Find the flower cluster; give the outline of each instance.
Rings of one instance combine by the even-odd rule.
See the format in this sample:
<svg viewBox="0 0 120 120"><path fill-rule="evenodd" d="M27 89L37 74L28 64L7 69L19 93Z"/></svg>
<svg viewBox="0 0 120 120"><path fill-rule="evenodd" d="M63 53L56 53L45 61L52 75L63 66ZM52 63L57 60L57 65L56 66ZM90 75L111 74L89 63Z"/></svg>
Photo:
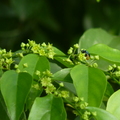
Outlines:
<svg viewBox="0 0 120 120"><path fill-rule="evenodd" d="M6 70L10 69L11 64L14 62L12 58L12 54L13 54L10 49L9 53L8 51L7 53L6 49L1 49L0 52L0 69L2 69Z"/></svg>
<svg viewBox="0 0 120 120"><path fill-rule="evenodd" d="M86 108L88 105L88 103L84 101L84 98L79 98L75 96L74 98L73 96L73 108L75 105L75 109L77 109L73 111L76 115L80 115L78 114L81 113L81 116L83 120L89 120L90 117L95 116L96 116L95 112L93 112L93 113L87 110Z"/></svg>
<svg viewBox="0 0 120 120"><path fill-rule="evenodd" d="M120 66L118 66L115 64L111 65L109 65L107 75L109 75L110 79L112 78L113 81L120 85L120 80L119 82L120 78Z"/></svg>
<svg viewBox="0 0 120 120"><path fill-rule="evenodd" d="M27 42L26 44L22 42L21 45L21 49L27 53L35 53L40 55L41 56L45 56L51 59L53 59L53 58L55 54L52 44L48 43L49 44L43 43L41 45L36 43L36 42L32 40L28 40L28 44Z"/></svg>
<svg viewBox="0 0 120 120"><path fill-rule="evenodd" d="M57 88L53 83L52 77L52 73L48 70L45 71L41 73L41 72L37 70L35 73L35 76L36 74L39 78L39 81L42 86L47 94L53 94L59 97L61 97L65 98L69 97L69 92L66 90L60 90L61 87L64 87L64 85L61 81L61 83L59 83L59 87Z"/></svg>
<svg viewBox="0 0 120 120"><path fill-rule="evenodd" d="M73 45L73 47L70 47L67 53L68 53L68 58L64 59L64 61L65 61L72 65L81 64L79 63L86 64L88 66L96 68L98 67L98 64L94 61L99 60L99 56L98 55L92 56L91 56L89 52L84 49L78 50L79 49L79 45L78 44L74 44L76 45Z"/></svg>

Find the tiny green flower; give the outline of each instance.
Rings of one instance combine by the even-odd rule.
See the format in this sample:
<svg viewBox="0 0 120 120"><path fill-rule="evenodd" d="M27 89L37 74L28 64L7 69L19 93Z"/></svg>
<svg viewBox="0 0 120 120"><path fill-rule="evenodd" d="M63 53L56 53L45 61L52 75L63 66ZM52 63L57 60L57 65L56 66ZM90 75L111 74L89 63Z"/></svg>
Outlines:
<svg viewBox="0 0 120 120"><path fill-rule="evenodd" d="M64 87L64 86L63 82L62 82L58 84L62 87Z"/></svg>
<svg viewBox="0 0 120 120"><path fill-rule="evenodd" d="M112 70L113 68L110 64L108 67L108 70Z"/></svg>
<svg viewBox="0 0 120 120"><path fill-rule="evenodd" d="M43 49L39 49L38 52L39 55L42 56L46 56L45 50Z"/></svg>
<svg viewBox="0 0 120 120"><path fill-rule="evenodd" d="M87 108L88 104L88 103L86 102L84 103Z"/></svg>
<svg viewBox="0 0 120 120"><path fill-rule="evenodd" d="M78 97L73 97L73 99L76 103L77 102L80 100Z"/></svg>
<svg viewBox="0 0 120 120"><path fill-rule="evenodd" d="M67 91L63 91L65 90L61 91L61 95L64 99L65 98L69 97L69 92Z"/></svg>
<svg viewBox="0 0 120 120"><path fill-rule="evenodd" d="M35 44L31 49L33 53L39 53L40 48L40 44Z"/></svg>
<svg viewBox="0 0 120 120"><path fill-rule="evenodd" d="M50 72L51 71L47 69L47 70L43 72L43 74L49 77L52 77L52 73Z"/></svg>
<svg viewBox="0 0 120 120"><path fill-rule="evenodd" d="M4 55L6 53L6 49L3 49L2 52Z"/></svg>
<svg viewBox="0 0 120 120"><path fill-rule="evenodd" d="M29 44L30 46L34 46L36 44L35 41L31 40L28 39Z"/></svg>
<svg viewBox="0 0 120 120"><path fill-rule="evenodd" d="M40 76L40 71L38 70L36 70L35 75Z"/></svg>
<svg viewBox="0 0 120 120"><path fill-rule="evenodd" d="M26 44L22 42L21 44L21 48L23 48L27 45Z"/></svg>
<svg viewBox="0 0 120 120"><path fill-rule="evenodd" d="M50 94L54 92L56 89L54 85L53 84L49 84L45 90L46 90L46 93Z"/></svg>
<svg viewBox="0 0 120 120"><path fill-rule="evenodd" d="M98 64L97 63L93 63L93 67L96 68L98 67Z"/></svg>
<svg viewBox="0 0 120 120"><path fill-rule="evenodd" d="M120 70L120 66L117 66L118 70Z"/></svg>
<svg viewBox="0 0 120 120"><path fill-rule="evenodd" d="M86 107L84 103L81 103L80 106L81 109L85 109L85 107Z"/></svg>
<svg viewBox="0 0 120 120"><path fill-rule="evenodd" d="M99 55L97 55L95 56L94 57L95 60L99 60Z"/></svg>
<svg viewBox="0 0 120 120"><path fill-rule="evenodd" d="M79 47L79 45L78 44L74 44L74 48L78 49Z"/></svg>
<svg viewBox="0 0 120 120"><path fill-rule="evenodd" d="M115 68L118 66L115 64L112 65L114 69Z"/></svg>
<svg viewBox="0 0 120 120"><path fill-rule="evenodd" d="M16 63L14 67L15 68L16 68L17 70L18 66Z"/></svg>
<svg viewBox="0 0 120 120"><path fill-rule="evenodd" d="M42 47L46 47L47 46L45 42L44 41L41 45Z"/></svg>
<svg viewBox="0 0 120 120"><path fill-rule="evenodd" d="M116 71L115 74L117 77L120 77L120 71Z"/></svg>
<svg viewBox="0 0 120 120"><path fill-rule="evenodd" d="M73 48L71 46L67 53L70 54L74 53L73 52Z"/></svg>
<svg viewBox="0 0 120 120"><path fill-rule="evenodd" d="M45 77L41 79L41 82L42 86L46 86L45 87L50 85L51 83L51 78L47 77Z"/></svg>
<svg viewBox="0 0 120 120"><path fill-rule="evenodd" d="M54 52L49 52L48 54L48 58L53 59L53 58L55 54Z"/></svg>

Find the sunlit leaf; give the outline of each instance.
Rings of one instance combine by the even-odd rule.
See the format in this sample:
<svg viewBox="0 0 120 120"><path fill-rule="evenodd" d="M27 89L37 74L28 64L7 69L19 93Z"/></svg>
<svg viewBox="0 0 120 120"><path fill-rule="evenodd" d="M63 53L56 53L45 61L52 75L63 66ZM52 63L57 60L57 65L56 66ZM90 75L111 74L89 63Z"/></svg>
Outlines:
<svg viewBox="0 0 120 120"><path fill-rule="evenodd" d="M54 97L53 95L47 95L47 96L39 98L35 98L37 99L35 100L30 112L28 120L66 120L66 114L63 102L61 98Z"/></svg>
<svg viewBox="0 0 120 120"><path fill-rule="evenodd" d="M108 111L118 118L118 120L120 120L120 90L119 90L114 93L112 95L109 99L107 103L107 107L106 110Z"/></svg>
<svg viewBox="0 0 120 120"><path fill-rule="evenodd" d="M89 111L94 113L95 114L97 115L93 117L96 118L96 120L118 120L115 116L104 110L96 107L87 107L87 108Z"/></svg>
<svg viewBox="0 0 120 120"><path fill-rule="evenodd" d="M19 118L23 110L26 98L30 89L32 82L32 77L27 73L19 73L19 74L16 72L12 70L5 72L2 77L1 80L1 90L5 103L7 107L8 113L11 120L19 120Z"/></svg>
<svg viewBox="0 0 120 120"><path fill-rule="evenodd" d="M116 49L114 49L104 44L97 44L93 46L88 49L90 53L99 55L100 56L105 59L113 62L117 62L120 63L120 51Z"/></svg>
<svg viewBox="0 0 120 120"><path fill-rule="evenodd" d="M83 97L87 103L91 106L96 106L96 107L100 106L101 102L103 98L104 93L106 88L107 83L106 78L104 74L101 70L93 68L83 65L78 65L74 67L71 71L71 76L73 80L73 83L76 89L77 94L79 97Z"/></svg>

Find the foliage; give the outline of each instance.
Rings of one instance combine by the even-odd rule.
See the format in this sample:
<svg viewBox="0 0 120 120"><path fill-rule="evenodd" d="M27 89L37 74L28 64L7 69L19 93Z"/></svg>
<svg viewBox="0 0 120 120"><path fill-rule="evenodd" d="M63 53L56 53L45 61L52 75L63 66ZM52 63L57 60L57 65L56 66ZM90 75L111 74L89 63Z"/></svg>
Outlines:
<svg viewBox="0 0 120 120"><path fill-rule="evenodd" d="M0 98L0 120L120 120L120 107L119 103L120 95L120 62L119 37L111 35L102 29L90 29L84 33L79 40L79 44L75 44L69 49L67 53L64 53L50 43L46 44L47 43L38 44L32 40L28 40L28 43L21 43L21 49L15 52L9 51L8 52L4 49L0 49L0 91L1 89Z"/></svg>

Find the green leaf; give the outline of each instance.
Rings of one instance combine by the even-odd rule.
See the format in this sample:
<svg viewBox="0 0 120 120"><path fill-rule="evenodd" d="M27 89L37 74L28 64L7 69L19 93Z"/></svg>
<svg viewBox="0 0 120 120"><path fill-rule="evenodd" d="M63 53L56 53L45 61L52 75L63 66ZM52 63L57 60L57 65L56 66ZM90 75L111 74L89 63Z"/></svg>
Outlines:
<svg viewBox="0 0 120 120"><path fill-rule="evenodd" d="M120 120L120 90L119 90L115 92L114 92L110 98L109 99L107 103L107 107L106 110L108 111L118 118L118 120Z"/></svg>
<svg viewBox="0 0 120 120"><path fill-rule="evenodd" d="M7 113L7 109L5 105L3 97L1 93L1 90L0 92L0 120L10 120L8 114Z"/></svg>
<svg viewBox="0 0 120 120"><path fill-rule="evenodd" d="M96 120L118 120L115 116L104 110L99 108L93 107L87 107L87 109L91 112L96 113L96 116L93 118L96 118Z"/></svg>
<svg viewBox="0 0 120 120"><path fill-rule="evenodd" d="M66 114L63 101L62 102L62 98L55 97L51 94L52 95L48 95L44 97L39 98L35 98L37 99L35 100L30 112L28 120L66 120Z"/></svg>
<svg viewBox="0 0 120 120"><path fill-rule="evenodd" d="M110 96L114 93L114 91L110 83L108 82L107 81L107 86L104 97L104 100L107 101Z"/></svg>
<svg viewBox="0 0 120 120"><path fill-rule="evenodd" d="M72 84L72 78L71 80L70 72L71 68L67 68L63 69L59 71L54 74L53 75L53 79L56 80L67 82L71 82Z"/></svg>
<svg viewBox="0 0 120 120"><path fill-rule="evenodd" d="M78 65L74 67L71 71L71 78L72 76L74 86L75 86L78 97L84 97L85 101L89 103L90 106L94 106L96 107L100 106L101 102L103 98L103 94L104 95L107 84L106 78L104 74L101 70L94 68L89 67L84 65Z"/></svg>
<svg viewBox="0 0 120 120"><path fill-rule="evenodd" d="M48 69L49 70L50 69L49 66L49 62L46 57L41 57L35 54L31 54L24 56L20 62L18 68L19 70L25 72L23 71L27 71L31 76L34 76L34 78L38 78L37 77L35 74L36 70L39 70L41 72L46 71ZM26 62L28 67L24 67L24 64L26 64Z"/></svg>
<svg viewBox="0 0 120 120"><path fill-rule="evenodd" d="M117 62L120 63L120 51L116 49L114 49L104 44L97 44L93 46L88 49L90 53L99 55L100 56L105 59L113 62Z"/></svg>
<svg viewBox="0 0 120 120"><path fill-rule="evenodd" d="M87 49L92 46L96 44L100 43L104 44L109 45L114 37L115 36L113 36L109 34L104 30L100 28L94 28L87 30L82 36L79 41L79 43L80 49L84 49L82 48Z"/></svg>
<svg viewBox="0 0 120 120"><path fill-rule="evenodd" d="M1 80L1 92L3 96L5 103L6 104L10 119L13 120L19 120L19 118L21 114L23 111L25 101L31 86L32 81L32 77L27 73L19 73L19 74L12 70L5 72L2 77Z"/></svg>
<svg viewBox="0 0 120 120"><path fill-rule="evenodd" d="M67 59L67 55L65 54L61 51L55 47L54 48L54 52L56 53L54 57L55 61L56 60L63 65L67 67L71 67L74 66L65 61L63 60Z"/></svg>
<svg viewBox="0 0 120 120"><path fill-rule="evenodd" d="M26 102L26 108L27 110L31 109L31 107L33 103L37 96L38 97L39 97L43 91L43 89L42 85L35 81L33 81L32 86L28 95Z"/></svg>

